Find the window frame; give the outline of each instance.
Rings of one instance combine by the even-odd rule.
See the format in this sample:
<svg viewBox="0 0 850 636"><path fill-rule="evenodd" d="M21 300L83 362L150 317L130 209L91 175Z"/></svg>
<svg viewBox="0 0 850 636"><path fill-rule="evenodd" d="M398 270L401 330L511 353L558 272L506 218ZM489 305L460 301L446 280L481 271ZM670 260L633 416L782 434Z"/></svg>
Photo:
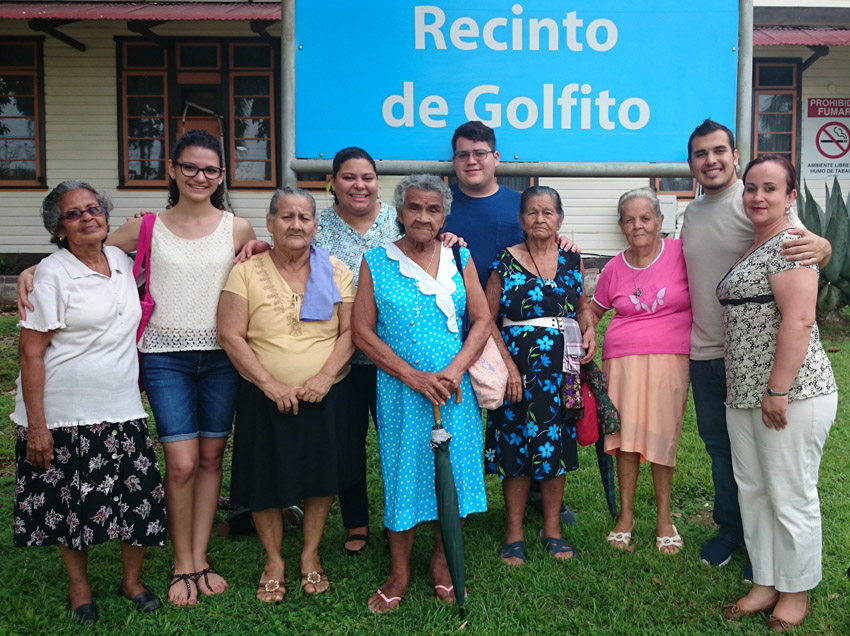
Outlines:
<svg viewBox="0 0 850 636"><path fill-rule="evenodd" d="M692 186L690 190L669 190L661 188L661 177L653 177L650 182L650 186L655 190L658 195L675 195L678 200L692 200L696 197L697 183L695 178L691 177Z"/></svg>
<svg viewBox="0 0 850 636"><path fill-rule="evenodd" d="M786 156L795 167L799 166L799 160L801 149L800 139L801 133L801 91L802 83L801 58L765 58L753 58L753 98L751 155L754 159L763 154L778 154L782 156ZM763 95L782 95L780 94L792 95L791 128L789 132L780 134L787 134L791 141L791 148L787 151L759 150L759 115L763 113L759 109L759 97ZM759 70L764 67L774 67L787 66L792 67L792 86L762 85L759 81Z"/></svg>
<svg viewBox="0 0 850 636"><path fill-rule="evenodd" d="M119 189L161 189L168 186L169 180L167 173L165 180L129 180L129 174L127 92L124 77L131 75L165 75L165 160L168 160L172 144L180 137L179 117L173 116L183 111L178 106L184 89L206 84L215 88L217 108L224 124L226 164L225 176L229 190L266 190L275 189L280 178L278 173L280 144L276 137L280 118L278 110L280 88L278 79L280 50L278 43L261 41L248 37L213 38L209 37L164 37L161 44L131 36L116 36L114 40L118 51L116 57L118 82L119 132L122 139L119 152ZM263 75L268 77L271 85L270 96L270 151L271 180L237 181L235 177L235 146L233 77ZM182 46L210 44L217 47L217 69L177 68L176 62L169 64L169 60L177 60L177 52ZM148 45L164 49L166 60L165 66L147 70L143 67L128 68L126 64L127 50L132 45ZM270 51L268 67L235 66L234 49L240 46L266 47Z"/></svg>
<svg viewBox="0 0 850 636"><path fill-rule="evenodd" d="M33 118L35 131L35 166L36 174L34 179L0 179L0 189L32 189L43 190L47 188L46 171L45 120L44 113L44 72L43 49L44 37L38 36L0 36L0 42L4 45L26 45L34 48L35 67L10 66L6 67L0 66L0 74L11 76L30 76L34 78L35 91L33 96L34 106Z"/></svg>

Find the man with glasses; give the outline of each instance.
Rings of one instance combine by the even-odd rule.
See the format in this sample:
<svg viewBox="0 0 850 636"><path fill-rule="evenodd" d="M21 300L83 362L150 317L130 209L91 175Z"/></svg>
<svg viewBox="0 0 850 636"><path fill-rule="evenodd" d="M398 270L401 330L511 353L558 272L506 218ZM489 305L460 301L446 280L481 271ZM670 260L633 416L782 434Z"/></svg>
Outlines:
<svg viewBox="0 0 850 636"><path fill-rule="evenodd" d="M451 212L446 221L446 230L464 239L473 258L482 287L486 289L490 266L502 249L523 241L524 237L519 221L520 193L497 183L494 171L500 162L494 130L479 121L469 121L456 128L452 138L452 162L458 182L450 186L453 198ZM562 502L560 516L561 522L567 524L577 523L575 513ZM532 480L532 489L528 501L542 511L539 484ZM559 237L559 244L562 249L571 249L571 241L565 237Z"/></svg>
<svg viewBox="0 0 850 636"><path fill-rule="evenodd" d="M496 183L495 171L500 162L493 129L478 121L470 121L459 126L452 137L453 165L458 182L450 186L453 197L451 213L447 218L446 230L463 238L466 242L473 257L482 287L486 289L490 265L503 248L523 241L523 237L518 218L520 193Z"/></svg>

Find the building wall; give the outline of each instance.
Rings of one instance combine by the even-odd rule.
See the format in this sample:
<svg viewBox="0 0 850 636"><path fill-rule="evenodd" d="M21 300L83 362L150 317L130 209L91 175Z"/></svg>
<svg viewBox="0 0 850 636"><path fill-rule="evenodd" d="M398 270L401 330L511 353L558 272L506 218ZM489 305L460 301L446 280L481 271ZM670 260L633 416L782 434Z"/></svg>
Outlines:
<svg viewBox="0 0 850 636"><path fill-rule="evenodd" d="M76 22L60 28L63 32L83 42L88 48L83 54L51 37L44 37L46 168L48 186L52 187L64 179L83 178L112 198L115 204L112 220L113 229L139 210L163 210L166 197L165 190L118 189L119 151L115 36L132 36L125 23L117 21ZM558 188L564 203L566 217L561 231L578 243L586 254L612 255L626 246L616 224L616 200L625 190L649 185L649 179L546 178L539 183ZM52 250L42 224L37 210L45 190L3 190L0 199L0 252L44 253ZM820 59L803 74L802 97L829 95L850 96L850 48L833 47L828 56ZM244 22L171 22L156 27L155 31L164 36L256 36ZM251 221L260 237L267 237L264 218L271 192L241 190L230 193L236 213ZM795 57L805 60L812 55L807 47L761 47L755 50L755 57ZM32 36L24 21L0 21L0 36ZM392 202L392 192L400 177L381 176L378 187L381 201ZM823 180L808 180L809 189L819 199L823 198ZM320 208L330 204L330 196L323 191L315 194ZM842 181L844 194L850 193L850 183ZM270 29L271 36L279 36L277 26ZM680 202L680 212L688 202ZM363 144L368 150L368 139Z"/></svg>
<svg viewBox="0 0 850 636"><path fill-rule="evenodd" d="M62 27L61 31L85 44L86 52L80 52L50 36L44 39L44 102L47 182L49 189L66 179L82 179L90 182L97 190L110 196L115 206L111 219L113 229L141 210L163 210L166 200L166 190L118 189L119 171L119 133L115 36L133 36L122 21L76 22ZM0 252L45 253L52 251L47 233L42 226L38 209L47 190L3 190L0 197ZM163 36L256 36L244 22L172 22L156 27L154 31ZM271 195L269 191L240 191L230 193L234 209L264 232L264 217ZM27 36L38 35L28 29L25 21L1 21L0 36ZM279 31L270 30L271 35L279 37Z"/></svg>
<svg viewBox="0 0 850 636"><path fill-rule="evenodd" d="M803 72L800 109L802 113L801 124L801 133L804 126L802 122L806 116L805 108L808 99L815 97L850 97L850 47L831 47L828 55L815 61L813 65ZM812 50L806 47L757 47L754 52L754 58L798 58L805 61L813 55ZM814 197L824 206L824 191L824 185L833 186L833 177L826 179L805 178L806 184ZM838 179L845 199L850 192L850 178ZM803 144L802 137L798 137L799 143Z"/></svg>

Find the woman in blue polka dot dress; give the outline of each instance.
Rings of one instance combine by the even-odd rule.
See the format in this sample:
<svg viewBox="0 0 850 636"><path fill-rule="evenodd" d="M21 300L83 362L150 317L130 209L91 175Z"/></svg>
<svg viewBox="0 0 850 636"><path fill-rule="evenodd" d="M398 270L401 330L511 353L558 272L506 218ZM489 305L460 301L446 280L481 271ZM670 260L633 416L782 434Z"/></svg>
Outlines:
<svg viewBox="0 0 850 636"><path fill-rule="evenodd" d="M352 327L355 343L378 367L377 425L384 494L384 523L387 527L392 563L388 580L368 600L369 609L378 614L395 610L406 591L410 580L409 562L417 523L437 520L434 480L434 455L429 446L434 404L440 405L443 425L451 435L450 455L461 517L487 510L483 476L483 442L481 415L466 371L481 352L491 327L491 320L472 260L466 248L460 250L464 276L460 276L450 248L442 246L437 237L450 210L451 193L442 180L432 175L412 175L400 182L395 191L395 206L405 234L398 241L367 251L362 262ZM435 542L429 569L436 596L447 603L455 600L438 528L435 523ZM465 341L461 333L462 316L468 311L472 326ZM456 405L454 394L461 388L462 402Z"/></svg>

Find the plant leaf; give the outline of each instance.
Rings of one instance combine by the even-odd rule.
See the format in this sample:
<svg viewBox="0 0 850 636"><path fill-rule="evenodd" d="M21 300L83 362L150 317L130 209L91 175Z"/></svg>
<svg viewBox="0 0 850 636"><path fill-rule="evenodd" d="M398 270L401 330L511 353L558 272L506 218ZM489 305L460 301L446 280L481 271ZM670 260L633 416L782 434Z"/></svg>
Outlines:
<svg viewBox="0 0 850 636"><path fill-rule="evenodd" d="M823 271L823 275L827 281L834 283L841 278L848 251L850 251L850 217L845 203L842 196L840 186L836 178L833 188L826 201L828 222L824 236L832 245L832 256L830 261Z"/></svg>
<svg viewBox="0 0 850 636"><path fill-rule="evenodd" d="M823 228L824 224L822 219L824 218L822 209L812 195L807 185L804 184L805 196L805 209L803 215L803 221L807 228L817 235L824 236Z"/></svg>

